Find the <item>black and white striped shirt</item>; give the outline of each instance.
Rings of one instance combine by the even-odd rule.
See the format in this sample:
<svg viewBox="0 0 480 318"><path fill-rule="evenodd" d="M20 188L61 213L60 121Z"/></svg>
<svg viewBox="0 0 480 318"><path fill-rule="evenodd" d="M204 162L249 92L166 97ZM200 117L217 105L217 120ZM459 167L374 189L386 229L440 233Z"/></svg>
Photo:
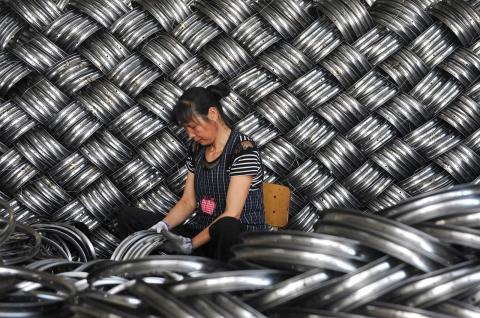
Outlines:
<svg viewBox="0 0 480 318"><path fill-rule="evenodd" d="M252 139L247 136L239 133L236 142L237 145L234 151L230 156L227 168L227 172L230 176L240 176L244 175L253 177L250 190L257 189L262 185L263 179L263 171L259 152ZM186 166L189 172L195 173L195 163L193 159L194 155L193 150L187 157ZM252 143L252 147L248 145Z"/></svg>
<svg viewBox="0 0 480 318"><path fill-rule="evenodd" d="M200 230L208 226L217 217L224 212L226 205L226 197L231 176L252 176L252 182L239 220L246 225L247 230L254 230L266 228L263 209L262 185L263 179L263 169L259 152L254 143L250 138L236 130L232 130L223 152L219 158L213 162L207 162L205 158L205 148L196 144L192 145L191 151L187 158L186 166L189 171L195 174L195 192L198 209L198 213L194 218L193 227Z"/></svg>

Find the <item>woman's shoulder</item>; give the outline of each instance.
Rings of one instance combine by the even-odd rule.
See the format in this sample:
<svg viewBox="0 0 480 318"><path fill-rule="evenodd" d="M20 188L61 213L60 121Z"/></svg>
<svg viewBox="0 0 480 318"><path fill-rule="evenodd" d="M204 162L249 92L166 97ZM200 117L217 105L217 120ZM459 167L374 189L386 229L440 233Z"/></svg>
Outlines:
<svg viewBox="0 0 480 318"><path fill-rule="evenodd" d="M246 152L256 151L256 146L254 140L250 137L240 132L236 131L236 136L232 149L233 154L235 157Z"/></svg>
<svg viewBox="0 0 480 318"><path fill-rule="evenodd" d="M253 176L251 189L257 189L263 178L263 171L260 153L255 144L254 140L245 134L239 133L236 139L236 143L227 165L230 169L229 174L232 176Z"/></svg>
<svg viewBox="0 0 480 318"><path fill-rule="evenodd" d="M235 149L242 148L247 148L251 147L256 148L256 146L254 140L249 136L240 132L241 131L235 130L236 137L235 140Z"/></svg>

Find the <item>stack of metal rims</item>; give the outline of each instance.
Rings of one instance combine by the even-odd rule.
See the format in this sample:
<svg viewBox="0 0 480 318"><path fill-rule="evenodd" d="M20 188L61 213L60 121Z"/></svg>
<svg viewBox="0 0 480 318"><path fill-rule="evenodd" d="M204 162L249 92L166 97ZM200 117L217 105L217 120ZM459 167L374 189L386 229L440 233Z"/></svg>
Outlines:
<svg viewBox="0 0 480 318"><path fill-rule="evenodd" d="M1 317L107 317L336 317L476 317L480 312L480 185L462 185L448 189L420 195L374 213L342 208L327 209L319 218L309 220L310 232L290 230L249 232L243 234L241 243L233 247L233 257L226 262L190 255L167 255L163 247L166 238L152 230L139 231L119 242L106 231L97 231L94 235L77 226L59 222L24 224L15 220L15 209L2 199L0 203L5 213L0 221L0 252L2 259L0 274L4 281L0 305Z"/></svg>
<svg viewBox="0 0 480 318"><path fill-rule="evenodd" d="M231 87L231 94L222 101L228 123L254 139L265 164L265 181L288 185L294 192L291 213L291 228L306 230L305 223L328 208L348 207L365 211L377 211L416 195L480 180L480 80L480 2L474 1L407 0L350 1L296 0L267 1L234 0L84 0L7 0L0 3L0 184L1 196L13 204L23 219L51 221L59 217L80 220L93 231L116 233L115 208L128 203L163 215L182 192L186 174L184 163L188 140L183 130L171 122L171 111L181 93L190 87L224 83Z"/></svg>
<svg viewBox="0 0 480 318"><path fill-rule="evenodd" d="M0 0L0 197L10 208L2 210L6 231L0 234L3 261L6 265L30 263L34 255L41 255L41 262L31 268L55 271L85 287L82 274L64 274L90 271L89 262L96 258L122 260L146 256L162 245L162 239L145 232L119 243L115 218L118 206L131 205L165 215L181 194L186 175L185 162L188 140L183 130L171 121L171 111L179 96L189 87L228 83L232 93L222 101L228 124L253 138L265 164L265 181L288 185L293 191L288 229L306 234L339 235L356 252L350 257L334 254L341 264L304 275L320 280L338 279L338 270L353 272L368 265L386 268L378 278L383 282L401 277L411 277L411 269L431 272L446 268L444 277L460 277L476 266L447 267L466 259L476 245L476 209L456 214L458 202L423 203L422 208L402 208L410 198L448 190L457 185L480 184L480 0L34 0ZM442 317L435 310L446 314L471 308L465 305L468 283L460 292L438 303L422 293L396 295L405 302L380 298L357 306L341 294L318 296L319 307L333 311L363 310L356 315L395 316L414 306L424 317ZM341 208L382 215L423 232L433 250L422 253L403 242L397 247L416 262L401 258L379 260L374 256L385 252L377 246L394 244L390 235L378 243L367 243L368 229L362 237L348 237L349 227L370 225L343 212L334 217L324 211ZM4 272L14 282L33 278L35 285L17 285L18 289L45 302L53 312L62 308L73 291L62 282L40 279L28 271ZM217 313L230 306L253 316L279 306L271 304L268 292L239 301L236 292L230 291L195 300L195 308L208 308L212 303L223 303ZM238 247L238 264L271 269L268 260L257 259L277 237L260 238L251 255L247 247ZM140 294L154 303L146 278L137 285L130 283L116 288L134 308ZM206 268L203 272L215 272L206 260L197 260L194 266L162 277L168 280ZM280 316L323 315L294 308L271 313ZM38 285L47 282L61 297L57 299L38 292ZM277 270L299 270L303 265L296 257ZM437 244L467 247L468 253L461 256ZM268 282L288 284L272 271L264 274ZM326 256L309 252L289 251L326 261ZM365 256L353 247L365 243ZM110 279L98 282L106 292ZM372 219L372 226L388 227ZM377 251L369 259L369 248ZM361 295L365 289L351 291Z"/></svg>

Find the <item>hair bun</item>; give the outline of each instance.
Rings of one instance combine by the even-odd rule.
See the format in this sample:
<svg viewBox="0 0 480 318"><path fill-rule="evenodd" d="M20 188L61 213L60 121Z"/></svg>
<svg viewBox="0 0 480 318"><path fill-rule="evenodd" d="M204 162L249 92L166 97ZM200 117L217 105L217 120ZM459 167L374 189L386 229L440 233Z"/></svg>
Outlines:
<svg viewBox="0 0 480 318"><path fill-rule="evenodd" d="M219 100L229 95L230 91L230 89L227 85L221 84L217 85L210 85L205 89L215 95L218 99Z"/></svg>

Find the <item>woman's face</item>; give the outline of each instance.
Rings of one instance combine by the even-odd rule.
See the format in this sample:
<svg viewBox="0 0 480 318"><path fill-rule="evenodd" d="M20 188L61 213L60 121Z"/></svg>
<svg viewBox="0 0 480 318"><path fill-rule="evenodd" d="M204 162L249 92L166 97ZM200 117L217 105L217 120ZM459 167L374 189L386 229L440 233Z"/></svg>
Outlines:
<svg viewBox="0 0 480 318"><path fill-rule="evenodd" d="M184 125L186 130L189 137L203 146L212 144L214 142L218 132L218 124L214 115L209 111L208 117L195 116L191 121Z"/></svg>

